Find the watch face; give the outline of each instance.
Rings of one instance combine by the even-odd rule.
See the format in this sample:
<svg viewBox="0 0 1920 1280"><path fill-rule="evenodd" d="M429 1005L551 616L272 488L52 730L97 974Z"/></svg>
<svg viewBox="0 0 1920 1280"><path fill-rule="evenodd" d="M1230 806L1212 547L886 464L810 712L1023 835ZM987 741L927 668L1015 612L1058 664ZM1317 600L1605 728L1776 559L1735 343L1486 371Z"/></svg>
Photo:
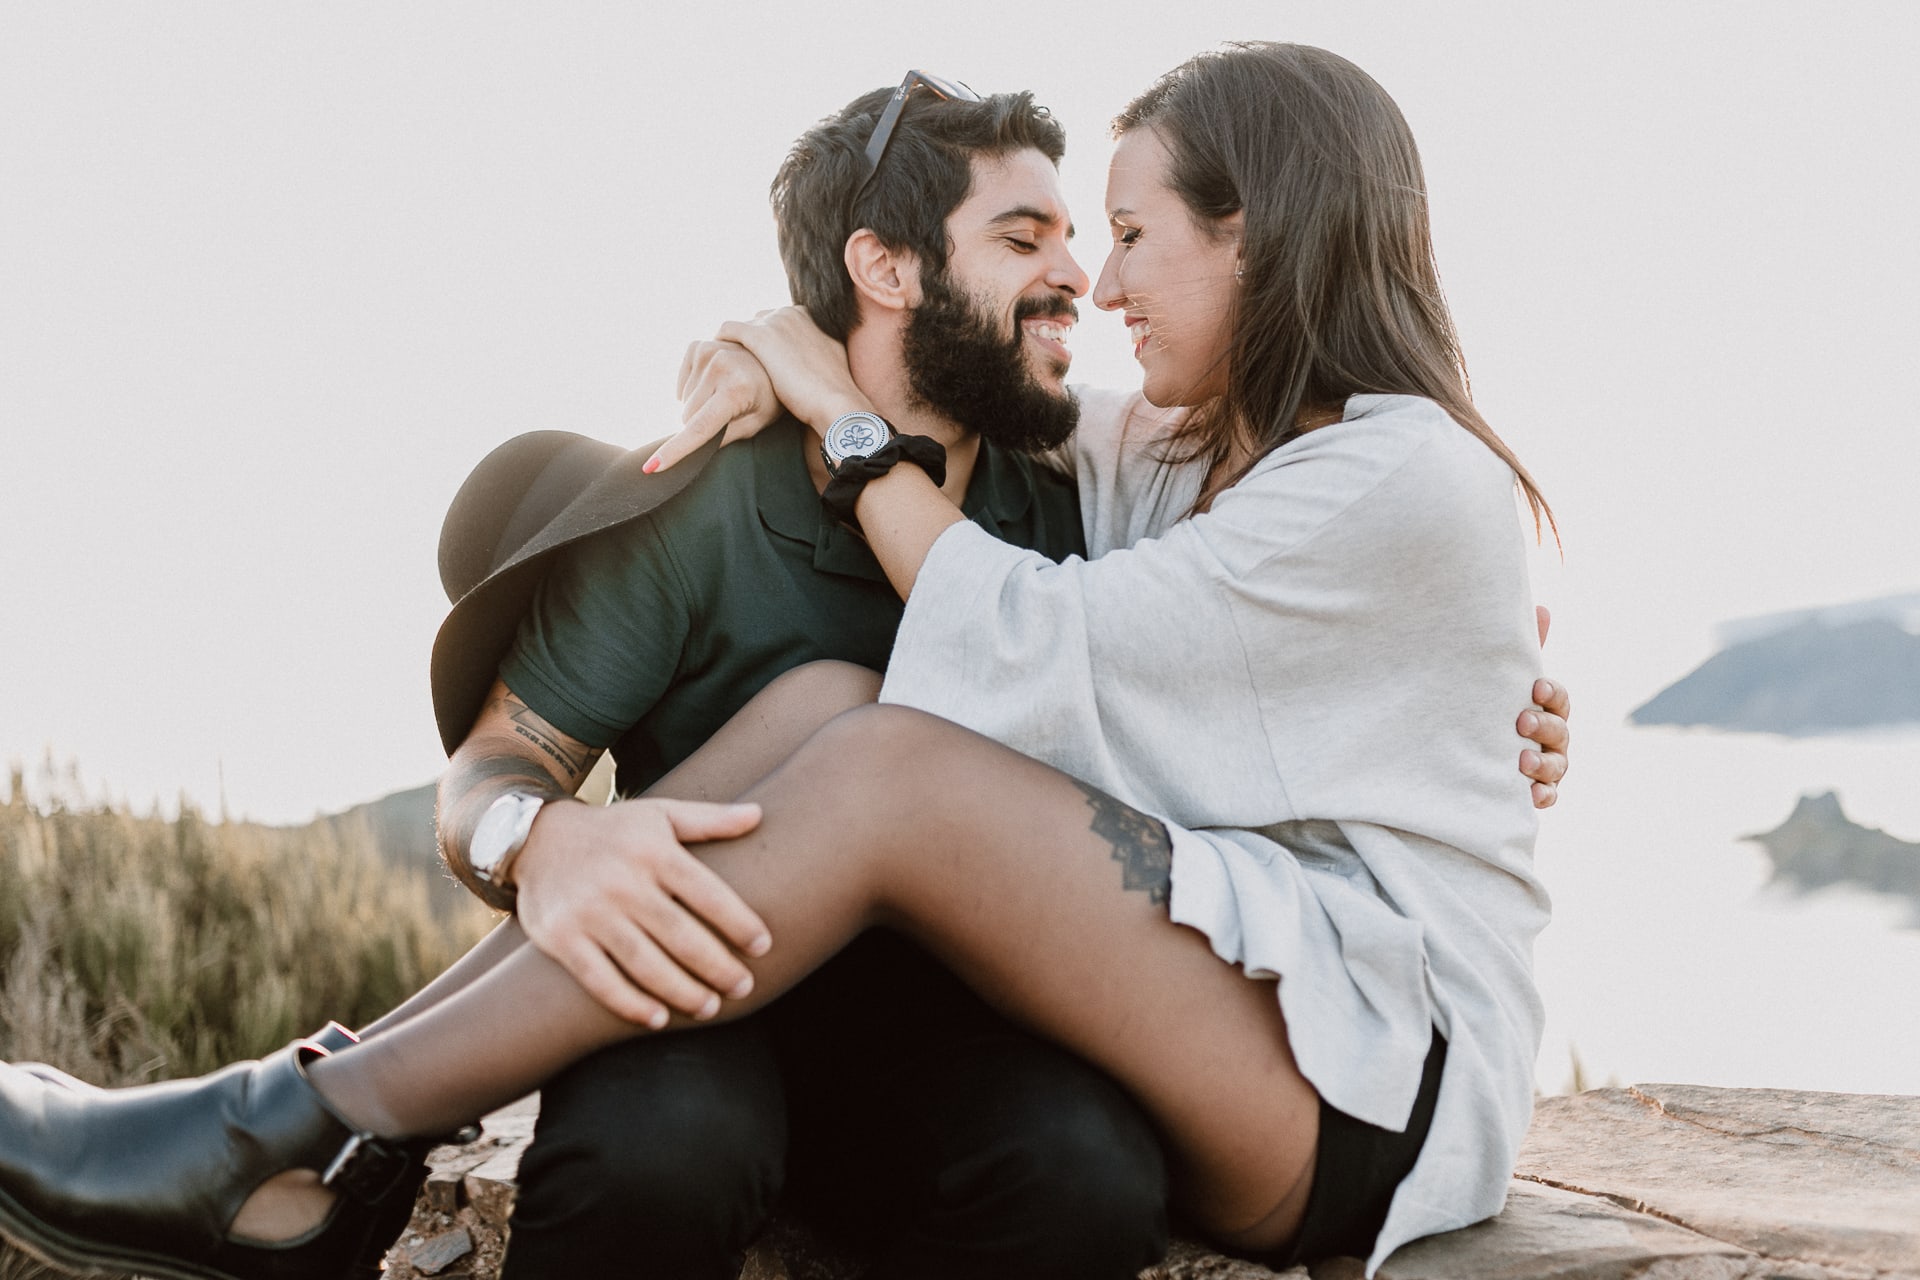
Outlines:
<svg viewBox="0 0 1920 1280"><path fill-rule="evenodd" d="M823 448L829 459L836 463L854 457L865 457L878 450L894 434L884 420L875 415L867 413L851 413L838 418L826 432L823 441Z"/></svg>
<svg viewBox="0 0 1920 1280"><path fill-rule="evenodd" d="M475 874L490 881L507 854L515 814L514 808L496 800L485 812L469 843L468 861Z"/></svg>
<svg viewBox="0 0 1920 1280"><path fill-rule="evenodd" d="M538 797L516 792L501 796L490 805L477 825L468 850L468 864L476 876L491 883L498 883L502 869L525 843L534 817L544 803Z"/></svg>

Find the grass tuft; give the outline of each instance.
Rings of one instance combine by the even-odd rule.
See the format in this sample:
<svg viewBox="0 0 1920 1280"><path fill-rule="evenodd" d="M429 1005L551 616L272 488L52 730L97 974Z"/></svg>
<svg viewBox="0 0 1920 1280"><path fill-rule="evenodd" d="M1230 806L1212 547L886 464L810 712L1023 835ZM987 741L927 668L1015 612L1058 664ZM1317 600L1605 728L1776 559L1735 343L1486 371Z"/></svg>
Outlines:
<svg viewBox="0 0 1920 1280"><path fill-rule="evenodd" d="M357 1027L385 1012L472 945L494 921L478 903L450 917L430 904L437 870L387 859L358 828L318 824L296 829L208 821L184 802L178 818L134 815L123 806L59 795L31 803L16 768L10 795L0 807L0 1060L43 1060L98 1084L115 1085L201 1073L237 1059L260 1056L332 1019Z"/></svg>

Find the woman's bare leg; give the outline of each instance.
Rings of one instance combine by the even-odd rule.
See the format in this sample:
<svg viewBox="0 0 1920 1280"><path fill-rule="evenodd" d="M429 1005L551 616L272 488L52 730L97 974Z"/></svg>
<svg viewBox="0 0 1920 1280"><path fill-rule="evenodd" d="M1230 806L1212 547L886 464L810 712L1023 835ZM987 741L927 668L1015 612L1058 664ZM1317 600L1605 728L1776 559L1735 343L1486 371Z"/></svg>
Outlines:
<svg viewBox="0 0 1920 1280"><path fill-rule="evenodd" d="M806 664L776 677L728 720L701 748L643 792L646 796L731 803L795 754L819 729L844 711L878 701L882 676L866 668L849 662L823 660Z"/></svg>
<svg viewBox="0 0 1920 1280"><path fill-rule="evenodd" d="M845 710L876 700L881 676L861 666L837 661L817 661L777 676L692 755L646 790L645 795L698 800L733 800L793 754L819 728ZM516 920L510 917L421 989L358 1033L363 1041L388 1034L453 997L523 949L538 955ZM267 1181L246 1201L231 1227L238 1236L266 1240L290 1239L313 1227L330 1210L332 1198L307 1171L290 1171ZM417 1133L449 1132L491 1108L471 1111L440 1129L422 1128Z"/></svg>
<svg viewBox="0 0 1920 1280"><path fill-rule="evenodd" d="M643 794L691 800L733 801L795 752L818 729L842 711L877 700L882 677L866 668L846 662L818 661L782 674L753 698L694 753L646 790ZM363 1040L383 1033L437 1005L481 976L529 941L511 916L413 995L358 1032Z"/></svg>
<svg viewBox="0 0 1920 1280"><path fill-rule="evenodd" d="M385 1033L442 1002L478 979L528 942L516 921L511 916L498 924L481 940L408 998L356 1033L362 1041Z"/></svg>
<svg viewBox="0 0 1920 1280"><path fill-rule="evenodd" d="M1137 1095L1166 1133L1188 1211L1210 1232L1254 1248L1290 1239L1304 1205L1317 1135L1317 1098L1293 1062L1271 982L1252 981L1217 960L1202 937L1167 921L1170 850L1160 825L1057 772L956 726L906 709L874 706L840 717L743 798L762 804L764 823L750 836L698 850L768 922L776 945L753 968L756 994L728 1006L729 1017L748 1011L788 988L869 924L890 924L919 939L993 1002L1101 1066ZM376 1040L312 1065L314 1083L341 1111L378 1132L437 1132L517 1096L587 1052L644 1031L610 1014L548 958L525 946L446 1002Z"/></svg>

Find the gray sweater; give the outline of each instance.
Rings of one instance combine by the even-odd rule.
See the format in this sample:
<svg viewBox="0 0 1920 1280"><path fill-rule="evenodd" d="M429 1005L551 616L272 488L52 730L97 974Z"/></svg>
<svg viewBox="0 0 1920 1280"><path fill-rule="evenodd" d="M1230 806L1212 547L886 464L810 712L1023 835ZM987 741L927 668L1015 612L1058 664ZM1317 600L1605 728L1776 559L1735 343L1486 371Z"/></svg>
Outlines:
<svg viewBox="0 0 1920 1280"><path fill-rule="evenodd" d="M1512 471L1431 401L1405 396L1353 396L1342 420L1280 447L1201 515L1182 519L1202 483L1201 467L1159 465L1155 447L1173 419L1132 396L1086 392L1073 456L1091 558L1057 565L960 522L935 542L908 602L881 697L952 719L1097 786L1168 823L1174 841L1172 920L1204 932L1218 956L1256 976L1275 976L1292 1049L1304 1075L1333 1107L1390 1130L1405 1128L1434 1027L1450 1041L1435 1120L1417 1165L1398 1190L1368 1273L1401 1243L1498 1213L1530 1111L1543 1012L1532 979L1531 948L1549 907L1531 864L1536 825L1513 722L1540 662Z"/></svg>

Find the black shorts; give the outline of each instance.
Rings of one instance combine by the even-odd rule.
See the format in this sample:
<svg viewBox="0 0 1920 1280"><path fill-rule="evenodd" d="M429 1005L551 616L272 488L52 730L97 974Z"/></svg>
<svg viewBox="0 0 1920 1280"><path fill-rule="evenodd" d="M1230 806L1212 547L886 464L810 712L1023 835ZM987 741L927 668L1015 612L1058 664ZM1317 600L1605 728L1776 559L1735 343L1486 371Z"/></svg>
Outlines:
<svg viewBox="0 0 1920 1280"><path fill-rule="evenodd" d="M1447 1040L1436 1030L1406 1131L1395 1132L1361 1121L1321 1101L1319 1135L1314 1174L1300 1232L1288 1249L1258 1260L1277 1270L1316 1263L1333 1256L1368 1257L1372 1252L1396 1189L1415 1164L1431 1126L1447 1050Z"/></svg>

